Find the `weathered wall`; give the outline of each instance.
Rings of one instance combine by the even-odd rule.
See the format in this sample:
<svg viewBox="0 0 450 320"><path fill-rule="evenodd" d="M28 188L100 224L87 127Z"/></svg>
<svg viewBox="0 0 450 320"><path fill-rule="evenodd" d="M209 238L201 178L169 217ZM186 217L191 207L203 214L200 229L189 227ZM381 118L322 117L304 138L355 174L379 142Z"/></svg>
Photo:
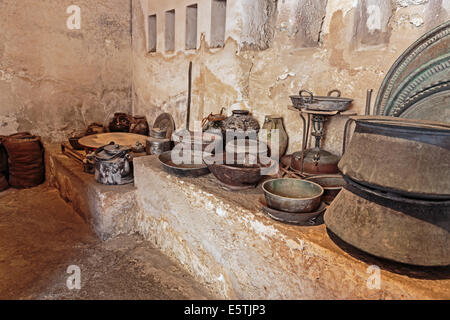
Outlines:
<svg viewBox="0 0 450 320"><path fill-rule="evenodd" d="M61 140L94 121L103 122L109 113L118 110L131 111L131 66L130 1L124 0L19 0L1 0L0 8L0 134L8 134L18 131L31 131L49 140ZM66 11L69 6L75 4L81 8L81 30L69 30L66 23L70 15Z"/></svg>
<svg viewBox="0 0 450 320"><path fill-rule="evenodd" d="M222 48L209 49L211 33L210 0L191 1L183 0L157 1L133 0L133 84L134 88L133 101L134 112L145 114L151 119L164 110L174 115L178 127L184 126L187 95L188 62L193 60L193 95L191 115L191 123L226 106L228 113L231 105L240 100L246 100L254 114L262 124L265 114L282 114L290 139L290 151L300 150L301 137L300 130L301 122L297 112L288 110L290 103L289 95L296 94L302 87L324 96L330 89L339 88L344 96L356 99L352 109L360 114L364 113L366 90L373 88L376 92L390 67L401 53L421 35L433 27L449 18L450 1L446 0L322 0L318 1L298 0L227 0L226 45ZM185 7L198 2L198 50L184 50L185 24ZM344 119L338 117L329 123L325 146L329 150L339 153L341 149L341 141ZM164 11L172 9L176 11L175 51L164 51ZM148 53L146 43L146 16L157 13L157 52Z"/></svg>

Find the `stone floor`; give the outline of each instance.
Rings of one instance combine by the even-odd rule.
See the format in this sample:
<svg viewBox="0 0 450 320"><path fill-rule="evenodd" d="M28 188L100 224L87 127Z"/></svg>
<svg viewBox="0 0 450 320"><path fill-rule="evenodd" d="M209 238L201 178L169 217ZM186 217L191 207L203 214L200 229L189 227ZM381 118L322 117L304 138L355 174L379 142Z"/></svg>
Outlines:
<svg viewBox="0 0 450 320"><path fill-rule="evenodd" d="M0 194L0 299L208 299L212 296L180 268L159 251L137 236L122 236L102 243L67 203L60 198L56 189L43 185L36 188L25 190L10 189ZM68 290L66 283L69 276L67 269L72 265L78 266L81 271L81 290Z"/></svg>

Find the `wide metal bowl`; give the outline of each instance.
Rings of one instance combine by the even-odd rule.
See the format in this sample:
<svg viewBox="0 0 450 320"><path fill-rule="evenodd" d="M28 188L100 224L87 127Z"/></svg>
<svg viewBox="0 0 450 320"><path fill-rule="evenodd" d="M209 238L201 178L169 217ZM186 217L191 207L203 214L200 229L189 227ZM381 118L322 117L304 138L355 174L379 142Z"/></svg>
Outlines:
<svg viewBox="0 0 450 320"><path fill-rule="evenodd" d="M255 187L261 181L263 177L262 173L262 169L266 167L270 167L270 164L266 166L259 163L254 165L237 165L226 164L226 160L225 155L217 155L217 158L223 157L223 163L214 162L212 156L208 156L204 158L204 160L212 174L221 182L227 186L236 188Z"/></svg>
<svg viewBox="0 0 450 320"><path fill-rule="evenodd" d="M341 174L334 174L332 175L319 175L307 178L305 180L313 182L318 184L323 187L324 193L321 200L327 203L331 203L347 183Z"/></svg>
<svg viewBox="0 0 450 320"><path fill-rule="evenodd" d="M315 211L321 205L321 198L325 190L319 185L309 181L297 179L289 179L283 178L281 179L275 179L269 180L263 183L262 187L268 206L274 209L287 212L296 213L306 213Z"/></svg>
<svg viewBox="0 0 450 320"><path fill-rule="evenodd" d="M167 173L182 177L197 177L205 175L210 173L209 169L205 164L201 163L199 165L198 161L194 161L194 154L191 154L191 161L188 163L183 163L179 164L174 162L172 158L172 151L168 151L159 155L158 158L163 168Z"/></svg>

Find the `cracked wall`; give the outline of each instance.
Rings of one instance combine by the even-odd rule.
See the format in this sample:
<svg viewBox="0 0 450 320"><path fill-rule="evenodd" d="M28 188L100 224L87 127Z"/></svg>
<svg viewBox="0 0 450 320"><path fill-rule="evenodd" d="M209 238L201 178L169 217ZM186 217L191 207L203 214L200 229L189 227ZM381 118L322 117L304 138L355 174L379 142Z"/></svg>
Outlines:
<svg viewBox="0 0 450 320"><path fill-rule="evenodd" d="M86 127L91 122L103 122L109 113L119 110L131 111L131 65L130 2L122 0L79 0L75 2L67 0L44 0L40 1L28 0L0 0L0 107L0 135L5 135L20 131L29 131L42 136L45 140L60 141ZM66 12L67 8L74 3L81 8L81 29L70 30L67 26L67 19L72 15Z"/></svg>
<svg viewBox="0 0 450 320"><path fill-rule="evenodd" d="M133 104L134 112L144 114L152 120L161 112L169 112L173 114L178 127L185 127L189 61L193 61L193 91L191 113L191 121L200 120L211 112L218 113L223 106L229 115L231 106L238 102L246 104L262 125L265 115L276 114L283 116L290 140L289 152L300 150L301 144L301 120L297 113L288 109L291 104L289 95L297 94L300 89L308 89L319 95L325 95L332 89L336 88L342 91L343 96L355 99L352 109L360 114L364 113L367 89L375 89L375 94L388 70L402 52L420 36L438 24L449 19L449 0L408 1L404 0L341 0L313 1L293 0L227 0L226 46L218 49L210 49L208 0L190 1L179 0L161 1L134 0L133 23ZM157 52L148 53L146 47L145 16L175 9L178 32L183 35L185 6L198 2L199 17L198 44L197 50L184 50L184 38L176 35L176 50L168 54L162 45L158 46ZM341 152L342 134L345 117L335 117L328 125L325 148L337 154ZM162 41L164 34L163 27L158 27L158 41Z"/></svg>

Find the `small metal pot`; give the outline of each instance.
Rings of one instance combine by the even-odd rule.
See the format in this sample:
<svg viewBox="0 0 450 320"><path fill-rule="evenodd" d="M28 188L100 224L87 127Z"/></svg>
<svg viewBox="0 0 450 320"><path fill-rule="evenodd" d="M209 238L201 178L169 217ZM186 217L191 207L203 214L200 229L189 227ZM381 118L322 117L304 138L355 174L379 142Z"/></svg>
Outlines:
<svg viewBox="0 0 450 320"><path fill-rule="evenodd" d="M315 211L320 206L321 200L324 190L320 185L312 182L298 179L289 179L283 178L281 179L277 179L269 180L263 183L262 188L263 189L267 204L274 209L286 212L297 213L306 213Z"/></svg>
<svg viewBox="0 0 450 320"><path fill-rule="evenodd" d="M151 137L146 140L146 151L147 155L159 155L167 151L171 151L172 142L168 139L163 139L153 138Z"/></svg>
<svg viewBox="0 0 450 320"><path fill-rule="evenodd" d="M95 168L95 178L98 183L109 185L120 185L132 183L134 181L133 176L133 171L130 152L131 152L131 148L120 146L111 141L111 143L98 149L94 152Z"/></svg>
<svg viewBox="0 0 450 320"><path fill-rule="evenodd" d="M334 155L327 151L318 149L317 148L305 151L305 155L302 164L302 152L297 152L293 154L291 161L291 166L293 169L311 174L335 174L339 172L338 163L340 159L338 156Z"/></svg>

